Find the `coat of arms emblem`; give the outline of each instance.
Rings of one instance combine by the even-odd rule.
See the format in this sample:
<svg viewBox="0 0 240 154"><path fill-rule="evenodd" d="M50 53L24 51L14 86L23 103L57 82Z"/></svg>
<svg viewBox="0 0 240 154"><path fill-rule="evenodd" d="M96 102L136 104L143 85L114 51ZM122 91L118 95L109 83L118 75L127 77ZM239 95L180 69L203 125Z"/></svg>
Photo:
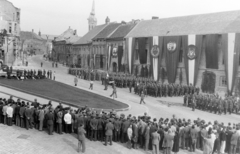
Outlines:
<svg viewBox="0 0 240 154"><path fill-rule="evenodd" d="M176 50L177 44L174 42L171 42L167 43L167 50L171 52L174 52Z"/></svg>
<svg viewBox="0 0 240 154"><path fill-rule="evenodd" d="M154 58L158 58L159 54L160 50L159 52L159 47L157 45L153 45L152 49L151 50L151 54L153 57Z"/></svg>
<svg viewBox="0 0 240 154"><path fill-rule="evenodd" d="M112 52L112 56L115 57L117 57L117 47L114 47Z"/></svg>
<svg viewBox="0 0 240 154"><path fill-rule="evenodd" d="M188 46L187 57L191 60L192 60L196 58L196 53L197 49L196 46L192 45L190 45Z"/></svg>

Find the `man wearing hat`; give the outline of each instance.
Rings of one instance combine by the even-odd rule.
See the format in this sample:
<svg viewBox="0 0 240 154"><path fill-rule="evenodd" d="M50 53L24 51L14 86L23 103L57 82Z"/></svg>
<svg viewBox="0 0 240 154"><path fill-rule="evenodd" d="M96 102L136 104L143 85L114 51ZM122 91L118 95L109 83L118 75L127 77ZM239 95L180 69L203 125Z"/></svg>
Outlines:
<svg viewBox="0 0 240 154"><path fill-rule="evenodd" d="M49 135L53 135L53 128L54 116L53 111L51 108L48 113L46 115L47 124L48 130Z"/></svg>
<svg viewBox="0 0 240 154"><path fill-rule="evenodd" d="M97 134L98 120L96 118L96 114L94 114L93 113L92 118L90 121L91 132L91 136L90 140L92 140L96 141L97 139Z"/></svg>
<svg viewBox="0 0 240 154"><path fill-rule="evenodd" d="M113 131L114 127L113 124L112 124L110 119L108 119L108 124L107 122L105 129L106 131L105 136L106 134L105 143L104 145L107 146L107 142L110 141L110 145L112 145L112 139Z"/></svg>
<svg viewBox="0 0 240 154"><path fill-rule="evenodd" d="M119 118L119 115L116 115L115 117L116 119L114 123L114 140L115 142L119 142L120 140L120 136L121 122Z"/></svg>

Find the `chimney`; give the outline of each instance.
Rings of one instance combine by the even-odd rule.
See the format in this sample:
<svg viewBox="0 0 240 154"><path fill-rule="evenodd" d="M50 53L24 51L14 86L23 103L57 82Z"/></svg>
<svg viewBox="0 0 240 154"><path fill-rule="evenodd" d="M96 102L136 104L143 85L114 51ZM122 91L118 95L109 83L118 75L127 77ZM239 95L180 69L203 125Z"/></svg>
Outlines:
<svg viewBox="0 0 240 154"><path fill-rule="evenodd" d="M77 35L77 30L74 30L73 35Z"/></svg>
<svg viewBox="0 0 240 154"><path fill-rule="evenodd" d="M107 17L105 20L105 24L109 24L110 22L110 20L108 16Z"/></svg>
<svg viewBox="0 0 240 154"><path fill-rule="evenodd" d="M126 24L126 22L124 21L122 21L121 24Z"/></svg>
<svg viewBox="0 0 240 154"><path fill-rule="evenodd" d="M34 29L32 29L32 33L34 33Z"/></svg>
<svg viewBox="0 0 240 154"><path fill-rule="evenodd" d="M154 19L158 19L160 18L156 16L152 16L153 21Z"/></svg>
<svg viewBox="0 0 240 154"><path fill-rule="evenodd" d="M41 32L39 31L38 35L41 36Z"/></svg>

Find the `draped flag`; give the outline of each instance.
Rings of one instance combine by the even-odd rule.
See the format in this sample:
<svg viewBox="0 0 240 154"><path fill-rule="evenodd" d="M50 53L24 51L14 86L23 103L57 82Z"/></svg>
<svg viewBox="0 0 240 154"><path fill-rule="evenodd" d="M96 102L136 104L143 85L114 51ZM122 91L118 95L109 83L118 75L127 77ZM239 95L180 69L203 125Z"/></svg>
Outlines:
<svg viewBox="0 0 240 154"><path fill-rule="evenodd" d="M166 36L168 37L164 37L164 51L166 54L166 60L165 58L167 73L168 82L171 83L175 83L177 73L177 69L179 60L179 53L181 42L181 37L179 36Z"/></svg>
<svg viewBox="0 0 240 154"><path fill-rule="evenodd" d="M123 52L123 46L118 46L117 50L118 62L118 71L121 71L122 62Z"/></svg>
<svg viewBox="0 0 240 154"><path fill-rule="evenodd" d="M108 71L110 69L110 65L111 55L111 45L109 45L108 48Z"/></svg>
<svg viewBox="0 0 240 154"><path fill-rule="evenodd" d="M160 53L158 45L159 44L158 40L159 42L158 38L160 37L156 36L153 36L153 40L152 44L153 42L153 48L152 46L151 52L153 59L153 66L152 64L153 70L153 74L154 80L157 80L158 78L158 61L159 51Z"/></svg>
<svg viewBox="0 0 240 154"><path fill-rule="evenodd" d="M201 55L202 49L202 37L203 39L202 35L190 35L186 36L183 36L183 41L184 59L186 73L187 81L188 84L196 85L198 73L200 62Z"/></svg>
<svg viewBox="0 0 240 154"><path fill-rule="evenodd" d="M133 53L135 50L135 39L131 37L129 38L128 38L127 42L128 42L127 46L128 44L128 59L129 71L130 75L132 73L133 61Z"/></svg>
<svg viewBox="0 0 240 154"><path fill-rule="evenodd" d="M239 61L240 43L240 33L229 33L227 34L223 34L222 38L222 42L224 55L224 59L225 71L227 82L228 93L231 95L235 84L237 72L238 72Z"/></svg>
<svg viewBox="0 0 240 154"><path fill-rule="evenodd" d="M217 69L218 69L218 43L219 35L217 34L212 34L210 35L206 35L206 45L205 49L206 61L206 68Z"/></svg>
<svg viewBox="0 0 240 154"><path fill-rule="evenodd" d="M140 64L146 64L147 60L146 44L146 38L138 38L138 42L139 56L138 55L140 62Z"/></svg>

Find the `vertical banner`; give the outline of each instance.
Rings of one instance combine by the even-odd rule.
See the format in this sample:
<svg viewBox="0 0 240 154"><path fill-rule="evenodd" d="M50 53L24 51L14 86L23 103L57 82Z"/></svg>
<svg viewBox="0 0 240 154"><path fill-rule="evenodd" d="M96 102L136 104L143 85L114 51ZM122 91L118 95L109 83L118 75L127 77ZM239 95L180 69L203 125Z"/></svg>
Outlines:
<svg viewBox="0 0 240 154"><path fill-rule="evenodd" d="M110 64L111 50L111 45L108 45L108 62L107 66L108 66L107 70L110 70Z"/></svg>
<svg viewBox="0 0 240 154"><path fill-rule="evenodd" d="M201 35L190 35L186 36L183 36L182 39L182 44L184 52L184 60L186 76L187 80L187 84L196 85L198 73L201 58L202 46L202 40L203 36Z"/></svg>
<svg viewBox="0 0 240 154"><path fill-rule="evenodd" d="M166 53L166 57L165 62L166 62L167 74L168 82L171 83L175 83L177 73L177 69L179 60L179 53L181 45L181 37L179 36L166 36L168 37L164 37L164 52Z"/></svg>
<svg viewBox="0 0 240 154"><path fill-rule="evenodd" d="M196 48L196 35L188 35L188 54L187 52L188 60L188 69L189 73L188 74L189 84L193 85L194 84L194 80L195 64Z"/></svg>
<svg viewBox="0 0 240 154"><path fill-rule="evenodd" d="M206 42L205 40L206 44L205 50L206 60L206 68L217 69L218 69L218 43L219 35L217 34L212 34L210 35L206 35Z"/></svg>
<svg viewBox="0 0 240 154"><path fill-rule="evenodd" d="M132 69L131 70L132 67L132 54L133 50L132 52L132 46L133 38L131 37L129 38L128 39L128 58L129 72L131 75Z"/></svg>
<svg viewBox="0 0 240 154"><path fill-rule="evenodd" d="M238 33L230 33L226 34L223 34L222 38L222 42L224 55L225 75L226 73L227 83L228 93L231 95L235 84L237 72L238 72L239 60L239 56L240 46L239 41L240 43L240 34Z"/></svg>
<svg viewBox="0 0 240 154"><path fill-rule="evenodd" d="M153 66L152 64L153 70L153 76L155 81L157 81L158 77L158 57L160 50L159 52L158 42L159 44L158 36L153 36L153 46L151 50L151 53L153 57Z"/></svg>

